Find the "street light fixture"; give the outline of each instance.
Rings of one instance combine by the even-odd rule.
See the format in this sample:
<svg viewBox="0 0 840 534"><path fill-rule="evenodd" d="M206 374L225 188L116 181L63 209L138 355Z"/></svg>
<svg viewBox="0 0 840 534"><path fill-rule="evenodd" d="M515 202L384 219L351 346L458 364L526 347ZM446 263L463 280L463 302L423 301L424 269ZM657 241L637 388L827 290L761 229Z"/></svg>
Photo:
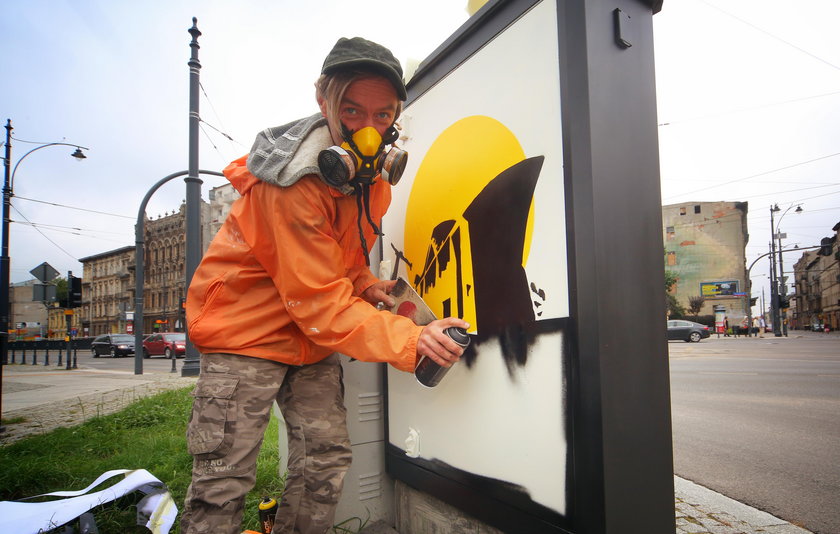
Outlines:
<svg viewBox="0 0 840 534"><path fill-rule="evenodd" d="M75 151L70 155L78 160L82 160L86 158L82 150L89 150L88 148L73 144L61 142L46 143L29 150L20 158L10 173L11 159L11 133L13 129L10 119L7 119L4 165L4 176L2 222L2 250L0 254L0 361L5 364L8 359L8 336L10 297L9 293L10 277L9 234L11 199L13 195L14 178L19 165L28 156L38 150L52 146L64 146L75 147Z"/></svg>
<svg viewBox="0 0 840 534"><path fill-rule="evenodd" d="M11 159L11 133L13 129L10 119L7 119L6 129L5 152L3 159L4 171L3 203L2 214L2 250L0 254L0 399L2 398L2 376L3 366L8 363L8 340L10 301L10 268L9 245L9 233L11 198L13 194L13 184L14 176L19 165L28 155L36 151L49 146L71 146L76 148L72 156L79 160L86 158L82 150L87 148L72 144L59 142L43 144L28 151L15 164L14 168L10 173ZM0 432L6 431L4 427L0 424ZM2 414L2 401L0 401L0 414Z"/></svg>
<svg viewBox="0 0 840 534"><path fill-rule="evenodd" d="M778 337L783 335L787 337L788 331L786 322L787 316L786 308L780 306L787 294L787 288L784 275L783 260L782 234L779 230L780 224L783 218L793 207L797 208L794 212L798 214L803 212L802 204L791 204L782 214L773 226L773 214L782 211L776 203L771 209L771 230L773 233L773 248L775 248L776 241L778 241L778 256L779 268L778 275L775 281L776 290L774 320L774 334ZM779 327L775 327L778 321Z"/></svg>

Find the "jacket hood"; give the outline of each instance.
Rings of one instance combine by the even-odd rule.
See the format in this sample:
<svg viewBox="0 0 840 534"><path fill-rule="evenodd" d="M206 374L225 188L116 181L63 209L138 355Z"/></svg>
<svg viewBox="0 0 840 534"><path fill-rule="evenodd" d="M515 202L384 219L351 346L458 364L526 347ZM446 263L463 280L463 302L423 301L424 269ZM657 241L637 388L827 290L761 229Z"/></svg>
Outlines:
<svg viewBox="0 0 840 534"><path fill-rule="evenodd" d="M319 112L306 118L297 120L284 125L265 129L258 134L247 158L247 171L259 180L282 187L290 187L305 175L315 175L325 182L319 168L317 159L320 152L333 144L326 120ZM248 189L252 186L247 179L237 179L238 171L233 171L228 177L241 194L240 184ZM346 185L339 189L344 195L353 194L352 186Z"/></svg>

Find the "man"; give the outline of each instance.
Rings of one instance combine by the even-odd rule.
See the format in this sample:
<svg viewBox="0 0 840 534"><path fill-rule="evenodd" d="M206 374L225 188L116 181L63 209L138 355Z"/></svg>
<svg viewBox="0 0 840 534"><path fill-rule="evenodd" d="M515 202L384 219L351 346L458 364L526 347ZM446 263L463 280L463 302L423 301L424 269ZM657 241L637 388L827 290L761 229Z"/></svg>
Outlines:
<svg viewBox="0 0 840 534"><path fill-rule="evenodd" d="M406 95L400 64L385 47L360 38L341 38L327 56L315 92L320 114L259 133L251 153L233 162L223 172L241 194L209 248L191 282L187 299L189 336L201 353L201 373L193 395L195 399L187 434L188 448L194 459L192 482L188 490L181 524L183 533L239 533L244 497L254 484L256 459L274 400L278 402L286 421L289 439L289 472L276 517L274 533L324 533L331 527L351 454L345 419L341 368L336 352L361 360L386 362L409 373L423 354L445 367L458 360L463 350L442 332L450 326L469 328L463 320L449 317L419 328L406 318L376 310L377 303L394 304L388 294L395 282L375 279L369 268L367 243L372 243L390 200L390 189L402 170L392 162L406 157L393 145L398 137L394 128Z"/></svg>

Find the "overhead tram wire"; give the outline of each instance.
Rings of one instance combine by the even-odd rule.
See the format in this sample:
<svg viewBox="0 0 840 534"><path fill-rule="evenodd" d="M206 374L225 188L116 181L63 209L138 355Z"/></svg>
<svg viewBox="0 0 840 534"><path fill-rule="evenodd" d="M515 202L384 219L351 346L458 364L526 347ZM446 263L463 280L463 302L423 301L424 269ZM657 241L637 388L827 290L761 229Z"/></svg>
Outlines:
<svg viewBox="0 0 840 534"><path fill-rule="evenodd" d="M14 198L18 200L22 200L39 203L70 209L111 216L116 217L125 218L133 220L136 218L129 216L82 208L61 204L40 200L23 197L15 195Z"/></svg>
<svg viewBox="0 0 840 534"><path fill-rule="evenodd" d="M63 252L68 256L75 261L78 261L78 259L63 248L45 234L38 228L33 225L33 228L37 231L46 239L57 248ZM13 206L11 206L13 210L31 225L32 223L18 209Z"/></svg>
<svg viewBox="0 0 840 534"><path fill-rule="evenodd" d="M202 82L199 82L199 86L206 99L212 110L222 129L227 130L222 120L205 89ZM203 118L199 117L199 121L203 122L223 136L230 141L239 145L244 148L248 148L228 134L203 120Z"/></svg>
<svg viewBox="0 0 840 534"><path fill-rule="evenodd" d="M814 189L819 189L829 187L838 187L840 184L827 184L829 185L824 185L808 187L800 187L795 189L772 192L746 196L747 201L750 199L769 196L775 196L788 193L793 193L802 191L806 191ZM821 194L815 197L808 197L806 198L793 200L793 202L799 202L816 198L823 198L823 197L835 194L840 193L840 190L839 190Z"/></svg>
<svg viewBox="0 0 840 534"><path fill-rule="evenodd" d="M215 150L221 159L223 164L226 165L229 159L224 156L221 152L217 145L214 143L212 139L202 125L203 121L199 118L199 128L205 136L207 140Z"/></svg>
<svg viewBox="0 0 840 534"><path fill-rule="evenodd" d="M11 221L18 224L52 230L55 231L62 231L67 233L71 233L75 235L85 235L80 232L93 232L117 235L129 235L125 232L115 232L102 230L65 226L43 223L27 222L25 223L17 221ZM97 237L99 236L93 235L90 237Z"/></svg>
<svg viewBox="0 0 840 534"><path fill-rule="evenodd" d="M699 0L703 3L746 25L779 41L800 52L837 70L840 70L840 66L834 64L827 60L776 35L762 28L727 11L704 0Z"/></svg>
<svg viewBox="0 0 840 534"><path fill-rule="evenodd" d="M840 95L840 91L835 91L826 93L788 100L743 108L734 109L710 114L660 123L656 126L661 127L675 125L683 123L715 118L732 114L744 113L761 109L778 106L831 96Z"/></svg>
<svg viewBox="0 0 840 534"><path fill-rule="evenodd" d="M86 239L95 239L97 243L107 242L125 245L127 239L119 239L89 234L83 234L78 232L58 229L50 228L43 228L47 231L71 235ZM12 221L26 228L32 228L37 230L44 227L37 224L30 224L17 221Z"/></svg>
<svg viewBox="0 0 840 534"><path fill-rule="evenodd" d="M714 185L668 197L668 200L678 197L682 197L707 190L725 186L735 183L740 182L781 171L786 170L807 164L826 159L840 155L840 152L831 154L800 162L786 166L766 171L740 178L724 182Z"/></svg>

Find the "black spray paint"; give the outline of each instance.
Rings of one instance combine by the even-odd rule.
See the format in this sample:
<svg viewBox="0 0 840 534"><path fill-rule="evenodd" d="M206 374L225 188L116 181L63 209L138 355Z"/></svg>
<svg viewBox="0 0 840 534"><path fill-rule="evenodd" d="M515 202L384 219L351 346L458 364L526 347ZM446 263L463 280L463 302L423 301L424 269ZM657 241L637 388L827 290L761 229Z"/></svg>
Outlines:
<svg viewBox="0 0 840 534"><path fill-rule="evenodd" d="M443 302L443 315L463 317L465 296L474 291L476 314L479 331L462 357L469 367L473 364L477 356L476 347L489 339L498 339L508 372L513 376L515 368L526 364L530 345L534 342L538 334L557 330L555 321L543 321L538 326L537 317L542 315L541 310L535 315L534 308L539 309L546 300L545 292L529 281L522 265L528 216L536 185L544 160L543 155L526 159L504 170L486 185L465 210L463 216L468 223L473 271L473 286L464 286L462 271L461 230L454 219L442 221L433 230L421 273L415 276L413 284L422 297L444 276L456 276L456 293L453 307L452 298Z"/></svg>

